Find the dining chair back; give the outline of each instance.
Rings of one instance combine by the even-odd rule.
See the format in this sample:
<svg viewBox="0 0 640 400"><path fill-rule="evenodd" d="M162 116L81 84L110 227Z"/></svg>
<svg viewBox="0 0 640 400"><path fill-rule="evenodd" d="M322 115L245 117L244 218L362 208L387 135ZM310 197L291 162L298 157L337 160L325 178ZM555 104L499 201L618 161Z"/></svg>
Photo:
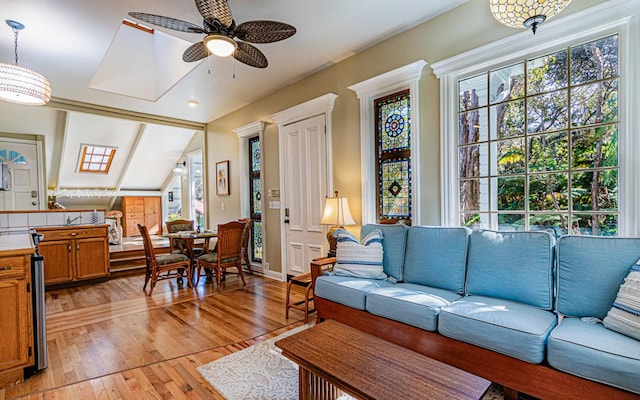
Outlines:
<svg viewBox="0 0 640 400"><path fill-rule="evenodd" d="M173 238L170 241L171 252L175 254L179 254L181 253L186 255L193 260L198 256L204 253L205 249L201 247L196 247L193 239ZM184 231L195 231L195 225L193 220L177 219L179 220L167 221L166 223L167 233L176 233Z"/></svg>
<svg viewBox="0 0 640 400"><path fill-rule="evenodd" d="M179 271L186 271L188 287L192 287L191 282L191 273L190 268L191 260L186 256L182 254L166 254L156 255L153 246L147 227L142 225L138 224L138 230L142 236L146 259L145 282L143 288L145 290L149 281L151 282L148 296L151 296L156 285L157 281L174 278L181 278L183 274Z"/></svg>
<svg viewBox="0 0 640 400"><path fill-rule="evenodd" d="M242 240L242 259L247 269L250 274L252 273L250 260L249 253L249 240L251 236L253 222L250 218L238 219L239 222L244 222L245 224Z"/></svg>
<svg viewBox="0 0 640 400"><path fill-rule="evenodd" d="M228 268L236 268L237 272L240 276L244 286L246 283L241 263L242 255L242 242L245 223L237 221L234 221L218 225L217 241L216 250L213 252L205 254L197 258L197 272L196 285L198 284L203 269L215 270L218 289L221 289L222 276Z"/></svg>

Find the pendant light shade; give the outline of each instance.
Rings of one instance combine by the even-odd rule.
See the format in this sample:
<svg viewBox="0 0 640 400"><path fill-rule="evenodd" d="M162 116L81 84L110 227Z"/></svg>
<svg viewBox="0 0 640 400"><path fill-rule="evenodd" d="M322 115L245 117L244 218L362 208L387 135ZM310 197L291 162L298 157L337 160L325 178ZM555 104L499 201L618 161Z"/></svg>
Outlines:
<svg viewBox="0 0 640 400"><path fill-rule="evenodd" d="M0 99L15 103L27 105L42 105L47 103L51 97L51 89L48 80L42 75L30 69L14 65L4 63L0 63Z"/></svg>
<svg viewBox="0 0 640 400"><path fill-rule="evenodd" d="M555 15L560 12L569 4L571 0L489 0L490 5L490 9L495 19L507 26L515 28L531 28L535 35L538 26Z"/></svg>
<svg viewBox="0 0 640 400"><path fill-rule="evenodd" d="M10 20L6 20L7 25L13 30L15 39L14 41L15 65L3 63L0 63L0 99L11 102L26 105L42 105L47 103L51 97L51 88L47 79L42 75L30 69L18 66L18 31L24 29L24 25L16 21Z"/></svg>

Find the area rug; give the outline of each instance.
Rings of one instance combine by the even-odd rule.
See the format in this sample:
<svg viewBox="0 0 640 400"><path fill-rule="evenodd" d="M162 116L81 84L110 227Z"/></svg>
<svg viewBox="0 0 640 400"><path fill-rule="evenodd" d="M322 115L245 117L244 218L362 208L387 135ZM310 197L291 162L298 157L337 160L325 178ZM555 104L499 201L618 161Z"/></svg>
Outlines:
<svg viewBox="0 0 640 400"><path fill-rule="evenodd" d="M296 364L281 355L281 350L273 344L283 338L306 329L308 325L304 325L268 340L231 354L197 368L198 372L223 396L229 400L251 399L260 400L273 400L298 399L298 368Z"/></svg>
<svg viewBox="0 0 640 400"><path fill-rule="evenodd" d="M298 399L298 365L281 355L281 350L273 344L279 340L309 327L307 324L273 338L234 353L198 367L197 370L226 400L289 400ZM491 388L482 400L503 400L501 387L493 384ZM351 396L343 395L338 400L351 400Z"/></svg>

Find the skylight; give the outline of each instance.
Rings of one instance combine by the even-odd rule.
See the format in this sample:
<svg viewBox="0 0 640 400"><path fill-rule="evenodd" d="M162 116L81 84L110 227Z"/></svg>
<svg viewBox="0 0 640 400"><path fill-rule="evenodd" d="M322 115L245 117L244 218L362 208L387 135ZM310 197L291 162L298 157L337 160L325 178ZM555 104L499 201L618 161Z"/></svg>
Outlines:
<svg viewBox="0 0 640 400"><path fill-rule="evenodd" d="M79 172L100 173L108 174L111 164L117 148L111 147L106 147L91 145L87 145L83 144L81 154L79 165Z"/></svg>

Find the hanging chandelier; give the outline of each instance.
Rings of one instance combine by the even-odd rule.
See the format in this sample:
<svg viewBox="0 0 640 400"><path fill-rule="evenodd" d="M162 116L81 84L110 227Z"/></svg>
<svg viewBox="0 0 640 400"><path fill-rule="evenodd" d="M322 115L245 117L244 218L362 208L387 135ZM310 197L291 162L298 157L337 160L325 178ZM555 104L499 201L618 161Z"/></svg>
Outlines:
<svg viewBox="0 0 640 400"><path fill-rule="evenodd" d="M47 79L42 75L30 69L18 66L18 33L26 26L16 21L10 20L6 20L7 25L12 28L14 35L14 43L15 65L3 63L0 63L0 99L11 102L26 105L42 105L47 103L51 97L51 88Z"/></svg>
<svg viewBox="0 0 640 400"><path fill-rule="evenodd" d="M534 34L536 33L538 26L555 15L560 12L569 4L571 0L489 0L491 12L496 20L507 26L515 28L531 28Z"/></svg>

